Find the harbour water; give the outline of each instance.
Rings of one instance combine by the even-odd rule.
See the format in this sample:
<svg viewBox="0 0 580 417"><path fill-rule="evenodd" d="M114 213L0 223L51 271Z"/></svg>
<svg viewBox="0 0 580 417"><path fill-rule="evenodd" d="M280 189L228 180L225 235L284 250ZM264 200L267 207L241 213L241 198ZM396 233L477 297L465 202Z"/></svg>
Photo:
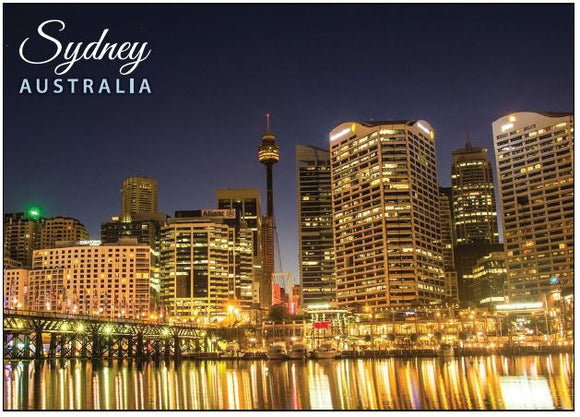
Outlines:
<svg viewBox="0 0 580 417"><path fill-rule="evenodd" d="M69 360L39 361L4 361L4 408L36 410L61 409L96 409L107 410L130 409L391 409L572 409L574 405L573 390L573 354L554 354L538 356L487 356L446 359L429 358L349 359L294 361L243 360L223 361L205 361L185 360L178 363L167 361L138 363L130 360L114 361Z"/></svg>

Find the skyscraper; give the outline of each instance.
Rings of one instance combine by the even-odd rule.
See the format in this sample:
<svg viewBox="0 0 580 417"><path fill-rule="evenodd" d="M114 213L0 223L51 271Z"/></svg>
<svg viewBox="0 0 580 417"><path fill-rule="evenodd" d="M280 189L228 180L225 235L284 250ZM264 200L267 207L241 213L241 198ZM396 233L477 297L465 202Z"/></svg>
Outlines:
<svg viewBox="0 0 580 417"><path fill-rule="evenodd" d="M454 232L454 245L455 267L457 272L458 292L460 301L464 304L473 303L469 277L466 282L463 276L470 277L474 266L478 259L502 248L499 242L497 216L491 161L488 159L487 148L473 147L468 137L465 147L457 149L452 153L453 161L451 172Z"/></svg>
<svg viewBox="0 0 580 417"><path fill-rule="evenodd" d="M216 313L224 312L228 304L235 303L243 305L243 300L251 299L252 287L245 284L251 283L252 267L252 257L251 232L248 228L241 230L231 223L236 222L236 212L232 210L212 210L177 211L162 229L161 252L161 299L170 315L194 319L204 317L209 319ZM236 285L246 286L237 292ZM240 294L244 299L237 299L235 294Z"/></svg>
<svg viewBox="0 0 580 417"><path fill-rule="evenodd" d="M454 232L452 212L452 189L449 187L439 187L439 193L441 232L441 244L443 260L443 265L445 276L446 301L456 303L458 300L458 290L457 275L454 258Z"/></svg>
<svg viewBox="0 0 580 417"><path fill-rule="evenodd" d="M336 296L336 281L334 277L334 247L332 227L332 204L330 162L330 155L329 151L312 146L296 145L296 154L297 185L298 193L299 252L300 283L302 292L301 305L322 304L332 302Z"/></svg>
<svg viewBox="0 0 580 417"><path fill-rule="evenodd" d="M511 300L543 300L547 292L556 284L564 287L573 285L574 220L573 115L569 113L547 113L519 112L501 117L492 123L493 136L500 192L500 197L507 270L507 292Z"/></svg>
<svg viewBox="0 0 580 417"><path fill-rule="evenodd" d="M123 181L122 189L120 191L122 199L121 221L129 221L136 218L137 215L141 214L158 213L158 183L156 179L145 177L129 177Z"/></svg>
<svg viewBox="0 0 580 417"><path fill-rule="evenodd" d="M78 219L67 217L55 217L53 218L46 219L40 231L40 243L38 247L39 249L50 248L54 248L56 243L60 241L65 242L72 242L89 239L89 235L84 225Z"/></svg>
<svg viewBox="0 0 580 417"><path fill-rule="evenodd" d="M272 305L272 278L275 271L274 266L274 245L275 223L273 199L273 182L272 171L273 165L279 161L279 149L275 142L275 136L270 130L270 115L266 114L267 122L266 131L262 136L262 143L258 150L258 161L266 166L267 186L267 215L263 218L262 225L262 260L263 266L262 279L260 285L260 304L262 308L267 309Z"/></svg>
<svg viewBox="0 0 580 417"><path fill-rule="evenodd" d="M262 228L261 224L262 218L261 214L260 193L258 189L250 188L239 188L235 189L218 189L216 193L217 207L222 210L231 209L236 210L237 226L250 232L252 253L252 271L251 282L237 287L240 292L244 288L245 295L237 294L237 297L244 300L243 302L247 304L259 303L259 297L254 300L252 294L248 295L248 286L258 289L259 295L259 286L262 275L262 259L261 236Z"/></svg>
<svg viewBox="0 0 580 417"><path fill-rule="evenodd" d="M487 156L487 149L479 147L473 147L468 139L464 148L457 149L453 152L452 179L453 216L455 231L455 244L478 243L498 243L498 228L493 179L491 163Z"/></svg>
<svg viewBox="0 0 580 417"><path fill-rule="evenodd" d="M433 130L426 121L351 122L340 124L330 132L330 146L334 237L338 306L367 307L373 310L402 305L436 303L446 298L441 247L438 243L441 239L436 161Z"/></svg>
<svg viewBox="0 0 580 417"><path fill-rule="evenodd" d="M4 251L3 255L4 261L4 266L9 265L12 267L30 267L32 263L32 258L33 250L37 248L40 242L40 231L44 220L40 215L39 209L30 209L26 213L22 212L16 213L8 213L4 215L3 234L3 241Z"/></svg>

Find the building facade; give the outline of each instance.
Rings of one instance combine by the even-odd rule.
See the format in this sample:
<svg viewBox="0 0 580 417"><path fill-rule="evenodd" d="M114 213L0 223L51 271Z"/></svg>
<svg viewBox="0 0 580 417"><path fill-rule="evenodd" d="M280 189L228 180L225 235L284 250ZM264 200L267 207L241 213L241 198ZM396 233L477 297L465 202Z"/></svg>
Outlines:
<svg viewBox="0 0 580 417"><path fill-rule="evenodd" d="M474 304L479 305L493 303L502 303L504 300L504 290L506 274L505 259L505 251L493 252L488 255L483 257L478 260L473 268L471 279L471 290Z"/></svg>
<svg viewBox="0 0 580 417"><path fill-rule="evenodd" d="M17 213L8 213L4 215L3 235L4 255L3 253L4 265L10 265L13 267L30 267L32 263L32 256L33 250L37 248L40 242L40 231L45 220L37 215L32 215L28 212L21 212Z"/></svg>
<svg viewBox="0 0 580 417"><path fill-rule="evenodd" d="M218 189L216 193L217 207L222 210L227 210L232 209L236 210L236 217L238 226L247 229L251 232L252 260L252 281L251 285L255 288L252 293L258 296L248 296L248 291L244 290L245 295L238 294L239 297L244 299L244 304L259 304L259 287L262 275L262 238L261 240L262 228L261 203L259 190L252 188L238 188L234 189ZM236 287L241 290L241 286ZM250 298L251 302L247 299Z"/></svg>
<svg viewBox="0 0 580 417"><path fill-rule="evenodd" d="M122 199L122 208L120 217L123 222L134 220L138 214L153 214L158 213L158 182L156 179L147 177L129 177L123 181L122 187L120 191Z"/></svg>
<svg viewBox="0 0 580 417"><path fill-rule="evenodd" d="M40 230L40 243L37 249L53 248L56 246L56 242L72 242L90 239L89 235L84 225L78 219L67 217L57 217L46 219Z"/></svg>
<svg viewBox="0 0 580 417"><path fill-rule="evenodd" d="M209 320L217 313L224 312L228 305L239 304L246 311L252 299L252 233L248 228L235 228L236 214L234 210L195 210L193 211L177 211L175 218L170 218L162 230L161 249L161 299L169 315L187 320L205 318Z"/></svg>
<svg viewBox="0 0 580 417"><path fill-rule="evenodd" d="M574 228L573 115L566 113L544 113L520 112L504 116L492 123L493 136L500 192L500 197L507 270L507 293L511 300L542 300L555 282L563 287L572 286L574 269Z"/></svg>
<svg viewBox="0 0 580 417"><path fill-rule="evenodd" d="M330 155L329 151L312 146L296 145L296 154L297 187L298 201L299 251L300 286L302 290L301 305L324 304L330 303L336 299L336 281L334 275L334 247L332 225L332 195L331 188Z"/></svg>
<svg viewBox="0 0 580 417"><path fill-rule="evenodd" d="M113 244L97 245L91 240L87 244L69 243L61 247L34 250L33 265L28 275L28 289L25 299L26 308L37 311L50 311L132 318L143 318L149 314L149 296L150 252L147 245L138 244L135 239L126 239Z"/></svg>
<svg viewBox="0 0 580 417"><path fill-rule="evenodd" d="M455 245L474 243L499 243L497 216L492 169L492 165L487 155L487 148L473 147L468 139L465 148L458 149L453 152L452 181L453 217L455 232Z"/></svg>
<svg viewBox="0 0 580 417"><path fill-rule="evenodd" d="M441 240L440 244L442 249L443 262L443 266L445 277L446 299L448 303L458 303L458 291L457 274L455 266L454 251L454 229L452 203L452 189L449 187L439 187L439 194L441 234Z"/></svg>
<svg viewBox="0 0 580 417"><path fill-rule="evenodd" d="M330 145L334 239L338 305L359 308L367 308L373 311L399 306L442 302L445 297L445 286L442 254L439 209L439 198L433 129L426 121L353 122L340 124L330 132Z"/></svg>
<svg viewBox="0 0 580 417"><path fill-rule="evenodd" d="M3 298L4 308L13 309L20 309L24 308L24 302L28 289L28 274L29 270L24 268L10 268L4 267Z"/></svg>

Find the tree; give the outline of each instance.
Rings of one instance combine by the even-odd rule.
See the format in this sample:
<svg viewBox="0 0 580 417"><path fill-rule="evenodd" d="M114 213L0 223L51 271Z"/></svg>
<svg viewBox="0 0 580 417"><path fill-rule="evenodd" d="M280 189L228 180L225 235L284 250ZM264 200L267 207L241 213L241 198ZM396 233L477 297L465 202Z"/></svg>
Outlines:
<svg viewBox="0 0 580 417"><path fill-rule="evenodd" d="M275 305L270 308L269 315L269 319L276 323L281 323L285 321L289 318L289 313L287 307L283 305L279 304L280 305Z"/></svg>
<svg viewBox="0 0 580 417"><path fill-rule="evenodd" d="M442 338L443 335L441 331L436 331L434 334L434 336L435 340L439 343L441 342Z"/></svg>
<svg viewBox="0 0 580 417"><path fill-rule="evenodd" d="M410 339L412 343L416 343L418 339L418 334L416 333L414 333L410 335Z"/></svg>
<svg viewBox="0 0 580 417"><path fill-rule="evenodd" d="M468 337L468 334L464 331L460 331L458 335L460 340L462 341L466 341Z"/></svg>
<svg viewBox="0 0 580 417"><path fill-rule="evenodd" d="M387 336L388 341L390 342L394 342L396 338L395 334L391 333L390 332Z"/></svg>

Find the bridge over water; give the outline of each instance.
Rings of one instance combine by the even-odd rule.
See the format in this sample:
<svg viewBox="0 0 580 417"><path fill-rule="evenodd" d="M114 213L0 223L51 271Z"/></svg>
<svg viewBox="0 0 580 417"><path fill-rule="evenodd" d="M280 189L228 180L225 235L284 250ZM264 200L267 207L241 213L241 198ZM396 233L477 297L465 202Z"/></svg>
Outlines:
<svg viewBox="0 0 580 417"><path fill-rule="evenodd" d="M176 323L162 323L148 321L55 313L3 309L3 359L81 358L116 358L131 357L139 359L166 357L178 358L192 354L219 350L218 342L229 339L233 329L202 328L196 325ZM240 329L235 329L238 335Z"/></svg>

